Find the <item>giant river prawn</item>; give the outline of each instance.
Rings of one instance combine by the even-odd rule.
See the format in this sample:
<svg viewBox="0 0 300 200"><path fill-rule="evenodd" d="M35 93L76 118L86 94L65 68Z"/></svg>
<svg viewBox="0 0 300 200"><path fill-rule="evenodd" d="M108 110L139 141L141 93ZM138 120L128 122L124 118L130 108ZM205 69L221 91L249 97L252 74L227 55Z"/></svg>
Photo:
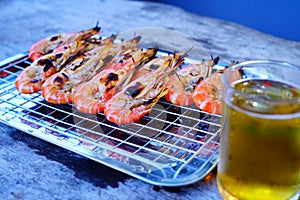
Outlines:
<svg viewBox="0 0 300 200"><path fill-rule="evenodd" d="M95 114L102 112L109 121L118 124L128 124L138 120L151 111L154 105L163 97L171 103L183 106L194 104L202 110L209 113L221 114L221 96L222 92L221 71L212 73L212 67L219 62L219 57L193 64L183 65L185 60L186 52L178 52L158 57L156 48L145 49L139 45L141 35L126 41L116 41L116 34L106 38L99 37L100 27L96 26L83 31L53 35L36 42L29 50L29 57L33 62L19 74L15 81L16 89L25 94L40 92L45 100L53 104L67 104L74 103L75 108L84 113Z"/></svg>

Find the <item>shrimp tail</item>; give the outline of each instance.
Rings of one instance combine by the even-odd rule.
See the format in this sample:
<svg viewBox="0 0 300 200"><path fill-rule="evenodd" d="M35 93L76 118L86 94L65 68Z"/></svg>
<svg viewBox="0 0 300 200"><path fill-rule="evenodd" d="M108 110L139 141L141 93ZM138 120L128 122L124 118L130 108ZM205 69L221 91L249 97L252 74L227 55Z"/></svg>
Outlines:
<svg viewBox="0 0 300 200"><path fill-rule="evenodd" d="M99 21L97 21L95 27L94 26L93 30L98 33L99 31L100 33L101 27L99 25Z"/></svg>
<svg viewBox="0 0 300 200"><path fill-rule="evenodd" d="M16 79L15 83L16 89L20 92L24 94L30 94L35 93L39 91L40 91L41 87L41 83L39 80L39 79L32 78L32 77L28 75L32 69L32 67L28 67L21 72Z"/></svg>
<svg viewBox="0 0 300 200"><path fill-rule="evenodd" d="M68 79L70 79L68 75L64 73L62 73L57 75L52 76L48 79L45 82L42 86L41 90L43 98L48 102L50 103L57 104L65 104L72 103L73 99L72 91L67 91L62 89L64 84L70 80Z"/></svg>
<svg viewBox="0 0 300 200"><path fill-rule="evenodd" d="M39 52L30 51L30 52L28 56L30 59L34 61L35 60L36 60L44 55L45 54L43 54ZM34 46L33 47L34 49Z"/></svg>

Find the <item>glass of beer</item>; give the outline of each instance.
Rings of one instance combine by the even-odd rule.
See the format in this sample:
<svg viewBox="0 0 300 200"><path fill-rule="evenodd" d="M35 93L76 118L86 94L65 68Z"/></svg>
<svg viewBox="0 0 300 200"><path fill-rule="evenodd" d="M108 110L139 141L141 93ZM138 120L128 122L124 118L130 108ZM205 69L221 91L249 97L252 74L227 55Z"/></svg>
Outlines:
<svg viewBox="0 0 300 200"><path fill-rule="evenodd" d="M271 200L297 198L300 187L300 68L291 64L275 61L256 60L240 63L225 69L222 79L224 87L223 93L222 116L222 129L220 143L220 154L218 166L218 188L224 199L264 199L273 199Z"/></svg>

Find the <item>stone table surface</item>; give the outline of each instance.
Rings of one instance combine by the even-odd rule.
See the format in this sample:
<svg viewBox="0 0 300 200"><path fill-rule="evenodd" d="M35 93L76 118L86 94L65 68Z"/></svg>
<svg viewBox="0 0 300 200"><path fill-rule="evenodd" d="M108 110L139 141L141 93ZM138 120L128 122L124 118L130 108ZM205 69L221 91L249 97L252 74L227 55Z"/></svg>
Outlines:
<svg viewBox="0 0 300 200"><path fill-rule="evenodd" d="M229 63L233 60L243 61L253 59L265 59L280 60L300 65L300 43L271 36L243 26L225 21L210 18L189 13L179 8L154 2L142 1L100 0L96 1L86 0L61 1L55 0L50 1L42 0L23 1L19 0L0 0L0 61L28 50L33 43L42 38L52 34L81 30L92 27L98 20L105 36L132 29L146 27L163 27L183 33L195 41L206 50L209 55L219 56L223 63ZM139 199L184 199L188 200L199 199L221 199L216 186L216 174L215 170L206 178L193 184L176 188L159 188L109 168L101 164L44 141L1 123L0 128L0 199L76 199L80 200L95 199L128 199L132 200Z"/></svg>

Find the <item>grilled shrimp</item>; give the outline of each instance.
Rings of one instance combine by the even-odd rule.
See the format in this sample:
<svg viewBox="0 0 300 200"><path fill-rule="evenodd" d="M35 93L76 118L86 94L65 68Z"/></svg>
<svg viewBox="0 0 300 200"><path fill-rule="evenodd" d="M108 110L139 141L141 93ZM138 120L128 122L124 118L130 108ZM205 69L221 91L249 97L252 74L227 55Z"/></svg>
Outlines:
<svg viewBox="0 0 300 200"><path fill-rule="evenodd" d="M142 74L138 73L140 77L136 77L130 83L119 92L114 95L105 105L104 114L108 120L117 124L125 124L134 122L138 120L143 116L151 111L152 107L157 103L159 99L165 95L168 91L165 88L166 83L170 77L175 71L183 62L184 58L180 54L176 53L172 56L167 56L154 59L148 63L146 67L141 70L145 72ZM148 67L152 68L150 66L155 67L149 72L143 70Z"/></svg>
<svg viewBox="0 0 300 200"><path fill-rule="evenodd" d="M29 58L33 61L34 61L40 57L49 53L50 53L57 48L73 42L77 40L77 39L86 40L90 39L90 37L100 32L100 27L98 27L98 23L97 22L96 26L90 29L83 31L76 32L70 33L64 33L50 36L40 40L34 44L32 46L29 51Z"/></svg>
<svg viewBox="0 0 300 200"><path fill-rule="evenodd" d="M124 43L112 45L114 44L112 42L100 49L96 55L92 56L88 59L83 56L76 59L59 72L48 78L42 86L42 95L46 101L56 104L65 104L73 102L73 96L76 92L77 88L80 84L89 80L103 69L113 60L115 56L131 48L135 48L139 41L141 37L138 37Z"/></svg>
<svg viewBox="0 0 300 200"><path fill-rule="evenodd" d="M226 68L213 73L207 78L202 80L196 85L194 93L192 97L197 107L206 112L213 114L221 114L222 110L222 96L223 92L222 73L229 67L226 67ZM232 80L236 80L240 79L241 74L242 73L238 72L232 76ZM234 65L236 62L233 61L231 65Z"/></svg>
<svg viewBox="0 0 300 200"><path fill-rule="evenodd" d="M115 88L122 88L122 85L126 85L126 84L130 79L133 73L136 66L140 64L144 63L150 60L156 53L156 49L151 49L144 51L140 48L138 48L124 53L116 58L110 65L100 72L89 81L80 85L80 87L74 96L74 106L79 110L83 112L91 114L95 114L103 111L104 109L105 102L109 100L115 92Z"/></svg>
<svg viewBox="0 0 300 200"><path fill-rule="evenodd" d="M78 57L82 56L86 57L94 55L97 50L102 46L107 44L116 38L116 36L113 36L106 39L92 42L88 41L83 41L79 39L74 42L67 45L62 46L56 49L51 53L45 55L39 58L30 65L29 67L25 68L17 78L15 83L17 88L20 92L28 94L29 93L33 93L38 92L41 88L41 86L45 80L49 77L62 69L65 65Z"/></svg>
<svg viewBox="0 0 300 200"><path fill-rule="evenodd" d="M43 84L41 88L42 95L46 101L55 104L63 104L72 103L73 99L72 92L72 88L79 85L80 83L84 81L86 77L103 67L104 62L106 62L105 64L110 61L109 59L110 57L108 52L112 44L108 44L110 45L105 46L103 50L98 50L98 54L90 57L86 57L85 55L81 55L68 64L64 69L48 78Z"/></svg>
<svg viewBox="0 0 300 200"><path fill-rule="evenodd" d="M169 91L165 96L166 100L174 104L184 106L190 105L194 103L192 96L196 85L201 79L205 79L211 72L214 65L218 63L219 57L214 58L216 59L212 59L206 62L204 61L198 64L192 64L185 66L182 68L171 77L166 86L169 90Z"/></svg>
<svg viewBox="0 0 300 200"><path fill-rule="evenodd" d="M35 61L21 72L16 79L15 83L17 90L23 93L28 94L38 92L41 88L42 83L44 82L46 78L47 78L56 72L62 65L66 64L67 61L70 56L71 52L73 48L77 48L80 44L77 42L75 42L71 44L64 47L66 48L62 51L58 51L55 53L48 54L41 57Z"/></svg>

